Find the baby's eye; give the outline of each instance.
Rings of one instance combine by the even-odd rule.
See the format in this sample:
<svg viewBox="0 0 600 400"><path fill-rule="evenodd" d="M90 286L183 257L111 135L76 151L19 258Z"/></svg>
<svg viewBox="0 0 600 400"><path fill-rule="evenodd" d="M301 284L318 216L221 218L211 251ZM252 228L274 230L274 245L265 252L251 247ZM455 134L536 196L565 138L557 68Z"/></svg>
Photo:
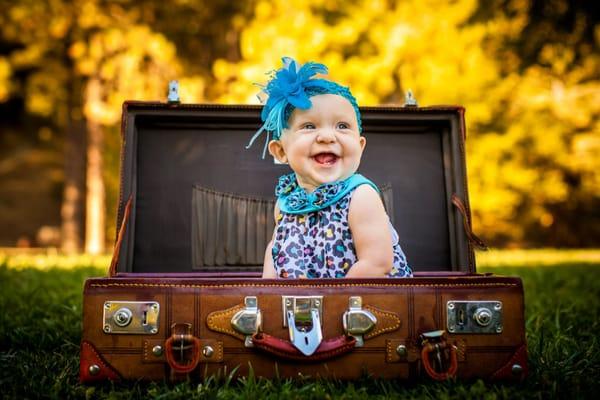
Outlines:
<svg viewBox="0 0 600 400"><path fill-rule="evenodd" d="M302 125L302 129L316 129L316 126L312 123L304 123L306 124Z"/></svg>
<svg viewBox="0 0 600 400"><path fill-rule="evenodd" d="M347 123L343 122L339 122L337 125L337 129L350 129L350 125Z"/></svg>

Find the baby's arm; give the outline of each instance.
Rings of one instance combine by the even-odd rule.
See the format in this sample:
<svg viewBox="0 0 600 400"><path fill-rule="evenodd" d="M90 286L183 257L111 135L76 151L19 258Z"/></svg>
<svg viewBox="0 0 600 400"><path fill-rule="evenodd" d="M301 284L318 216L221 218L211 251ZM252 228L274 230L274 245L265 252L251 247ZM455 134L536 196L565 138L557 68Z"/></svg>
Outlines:
<svg viewBox="0 0 600 400"><path fill-rule="evenodd" d="M265 252L263 271L262 278L277 278L275 268L274 270L273 258L271 253L273 242L272 240L268 245Z"/></svg>
<svg viewBox="0 0 600 400"><path fill-rule="evenodd" d="M277 278L277 277L273 262L272 250L273 242L275 238L275 234L277 227L277 216L279 213L279 209L276 203L274 211L274 217L276 222L273 234L272 239L267 246L265 253L263 267L263 271L262 278Z"/></svg>
<svg viewBox="0 0 600 400"><path fill-rule="evenodd" d="M389 227L389 218L386 213L381 199L375 189L368 185L361 185L355 191L350 202L348 220L358 260L349 270L346 277L350 278L363 277L383 277L392 270L393 263L393 247L391 233Z"/></svg>

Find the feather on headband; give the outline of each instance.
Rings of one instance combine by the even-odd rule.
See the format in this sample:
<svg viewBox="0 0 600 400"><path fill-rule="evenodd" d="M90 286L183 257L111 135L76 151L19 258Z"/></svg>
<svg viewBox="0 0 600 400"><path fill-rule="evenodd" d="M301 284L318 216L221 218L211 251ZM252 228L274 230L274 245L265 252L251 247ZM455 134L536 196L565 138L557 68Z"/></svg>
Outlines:
<svg viewBox="0 0 600 400"><path fill-rule="evenodd" d="M309 109L312 105L310 97L320 94L335 94L346 98L354 108L358 124L359 132L362 132L361 119L360 114L356 100L348 88L331 81L313 77L318 74L327 74L328 70L326 66L320 63L309 62L299 67L294 59L287 57L282 57L283 67L271 73L271 79L263 88L263 92L267 94L268 98L261 112L261 118L263 124L250 140L246 148L250 148L254 142L264 131L267 135L262 155L264 159L269 141L269 134L272 134L274 140L279 140L284 129L288 127L287 122L292 112L296 108L304 110Z"/></svg>

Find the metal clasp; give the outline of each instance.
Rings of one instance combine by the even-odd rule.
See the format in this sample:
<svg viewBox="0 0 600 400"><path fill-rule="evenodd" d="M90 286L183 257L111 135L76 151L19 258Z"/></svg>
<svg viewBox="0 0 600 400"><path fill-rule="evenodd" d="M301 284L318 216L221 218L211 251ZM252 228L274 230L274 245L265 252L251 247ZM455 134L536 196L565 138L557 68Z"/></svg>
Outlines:
<svg viewBox="0 0 600 400"><path fill-rule="evenodd" d="M260 309L258 309L257 300L256 296L247 296L244 301L245 303L245 308L239 311L232 317L231 324L234 329L241 333L246 335L245 340L245 347L253 347L252 340L252 336L260 331L262 327L262 315Z"/></svg>
<svg viewBox="0 0 600 400"><path fill-rule="evenodd" d="M159 323L159 316L160 306L158 302L150 301L111 301L104 302L103 313L103 331L107 334L136 334L153 335L158 333Z"/></svg>
<svg viewBox="0 0 600 400"><path fill-rule="evenodd" d="M356 347L362 347L364 344L363 335L371 330L377 324L377 319L371 312L362 309L362 298L359 296L351 296L349 299L349 310L343 314L343 326L346 334L352 336L356 339Z"/></svg>
<svg viewBox="0 0 600 400"><path fill-rule="evenodd" d="M293 345L306 356L310 356L316 351L322 340L322 324L321 320L322 316L322 304L323 300L322 296L282 296L283 321L283 325L288 327L289 331L290 340Z"/></svg>
<svg viewBox="0 0 600 400"><path fill-rule="evenodd" d="M495 334L502 333L503 329L502 321L503 319L503 306L501 301L472 301L452 300L447 302L447 328L450 333L455 334Z"/></svg>

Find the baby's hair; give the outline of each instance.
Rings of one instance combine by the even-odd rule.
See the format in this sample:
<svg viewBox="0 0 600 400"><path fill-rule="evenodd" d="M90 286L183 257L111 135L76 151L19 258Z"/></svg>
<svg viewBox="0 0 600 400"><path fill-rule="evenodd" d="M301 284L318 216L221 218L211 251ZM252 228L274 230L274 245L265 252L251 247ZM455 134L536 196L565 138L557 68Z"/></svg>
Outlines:
<svg viewBox="0 0 600 400"><path fill-rule="evenodd" d="M269 141L269 134L271 134L274 140L279 140L284 129L288 128L288 121L295 107L304 110L311 108L312 104L309 98L316 95L325 94L333 94L341 96L347 99L354 109L357 120L359 133L362 133L362 123L357 101L348 88L335 82L319 78L313 78L317 73L327 74L328 70L324 64L309 62L299 67L294 60L288 57L283 57L283 67L271 73L271 78L262 91L267 94L268 98L261 113L263 124L259 130L254 134L246 148L250 147L264 130L267 135L262 155L264 159Z"/></svg>

